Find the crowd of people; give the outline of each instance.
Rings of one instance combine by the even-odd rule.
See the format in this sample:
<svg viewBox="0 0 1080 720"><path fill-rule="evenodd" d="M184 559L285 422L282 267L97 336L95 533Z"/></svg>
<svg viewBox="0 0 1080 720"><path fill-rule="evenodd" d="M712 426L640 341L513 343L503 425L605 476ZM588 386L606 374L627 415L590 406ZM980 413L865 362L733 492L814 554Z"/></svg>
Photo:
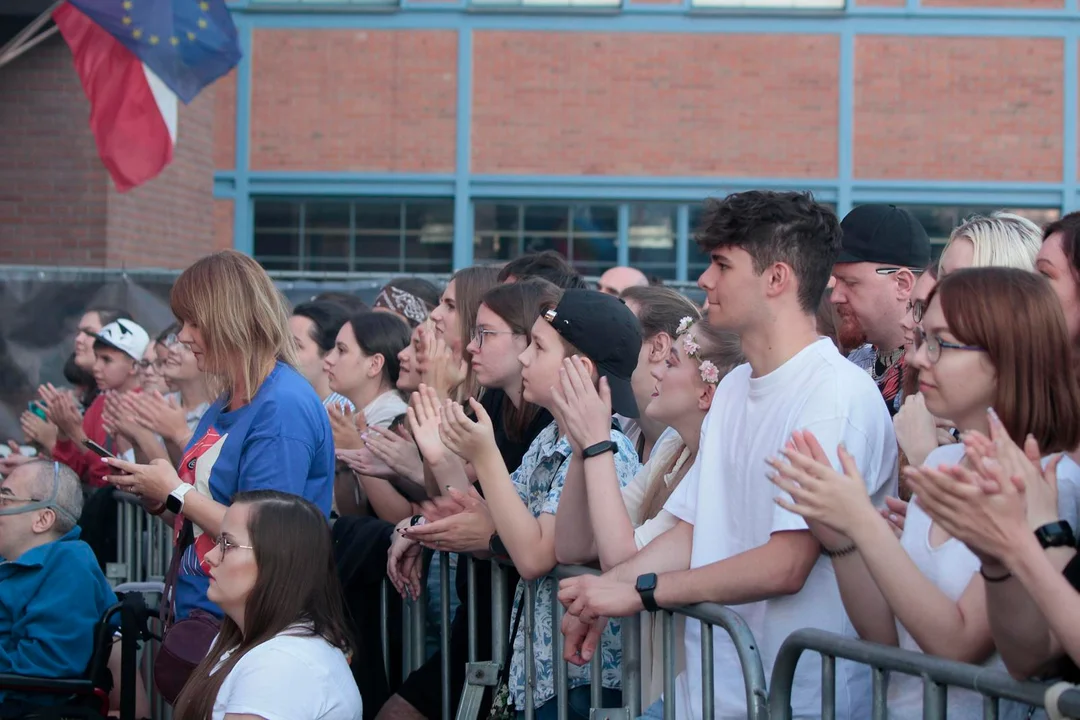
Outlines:
<svg viewBox="0 0 1080 720"><path fill-rule="evenodd" d="M101 570L115 554L115 491L130 493L173 531L175 546L162 606L167 627L152 679L180 720L403 720L440 717L460 704L472 653L506 642L506 660L477 717L558 718L559 664L568 661L569 715L587 719L596 683L603 708L623 706L621 619L641 613L641 691L645 717L659 719L670 702L681 719L704 714L701 623L678 617L675 694L664 697L663 630L654 613L706 601L730 606L748 623L767 676L790 633L805 627L1006 671L1019 678L1080 680L1080 636L1069 621L1080 604L1075 528L1080 520L1080 386L1074 354L1080 347L1080 213L1041 227L1008 212L973 217L956 228L936 261L926 232L910 212L887 204L858 206L842 220L807 194L753 190L710 201L695 239L710 263L697 282L707 298L704 308L631 268L613 268L593 287L552 251L457 271L443 289L416 277L392 280L369 306L349 294L327 293L290 308L258 263L232 250L204 257L180 274L169 299L177 323L153 337L121 309L91 308L81 317L64 388L45 383L20 421L36 456L12 452L0 469L0 674L78 677L95 651L91 630L115 598ZM379 603L386 577L404 598L431 602L424 663L403 678L398 636L384 658L381 632L400 633L400 606ZM717 631L711 650L715 717L740 718L748 713L740 660L731 639ZM864 664L836 662L836 717L870 717L871 675ZM821 659L807 654L796 669L791 704L796 717L821 715ZM890 718L922 716L922 680L893 674L886 690ZM510 579L499 604L485 563L470 581L457 565L461 556L501 559ZM974 692L950 691L949 717L982 717L982 699ZM32 693L7 694L0 717L49 701ZM558 563L596 566L603 573L556 581L550 574ZM511 608L506 637L491 637L497 605ZM1000 716L1019 719L1031 708L1003 702ZM440 593L451 595L451 616L442 617ZM443 652L449 652L450 685L442 683ZM449 647L437 643L442 623L449 625Z"/></svg>

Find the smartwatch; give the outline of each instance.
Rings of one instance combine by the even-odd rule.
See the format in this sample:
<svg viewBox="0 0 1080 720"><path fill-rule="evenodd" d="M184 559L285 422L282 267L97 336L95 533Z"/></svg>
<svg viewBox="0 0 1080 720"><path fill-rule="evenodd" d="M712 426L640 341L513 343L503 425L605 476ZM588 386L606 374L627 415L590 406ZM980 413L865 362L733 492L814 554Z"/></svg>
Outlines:
<svg viewBox="0 0 1080 720"><path fill-rule="evenodd" d="M186 494L194 489L194 486L186 483L182 483L167 496L165 503L165 508L170 512L174 514L178 514L182 512L184 504L184 498Z"/></svg>
<svg viewBox="0 0 1080 720"><path fill-rule="evenodd" d="M1042 548L1045 549L1056 547L1074 547L1076 544L1076 539L1073 531L1068 522L1064 520L1049 523L1042 526L1035 530L1034 533Z"/></svg>
<svg viewBox="0 0 1080 720"><path fill-rule="evenodd" d="M647 573L639 576L636 581L635 588L641 598L644 609L649 612L656 612L661 609L656 602L654 595L657 585L658 578L656 573Z"/></svg>
<svg viewBox="0 0 1080 720"><path fill-rule="evenodd" d="M583 458L587 459L601 455L610 452L616 452L617 446L615 442L610 440L606 440L595 444L583 449L582 454Z"/></svg>

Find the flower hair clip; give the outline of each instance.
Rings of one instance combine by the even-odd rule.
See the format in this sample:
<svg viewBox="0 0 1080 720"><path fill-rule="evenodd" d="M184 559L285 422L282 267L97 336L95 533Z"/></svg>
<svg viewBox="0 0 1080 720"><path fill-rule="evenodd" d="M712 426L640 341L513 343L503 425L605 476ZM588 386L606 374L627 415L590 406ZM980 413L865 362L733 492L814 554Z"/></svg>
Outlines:
<svg viewBox="0 0 1080 720"><path fill-rule="evenodd" d="M684 317L680 322L677 332L682 336L683 351L687 357L697 360L701 347L689 330L695 322L692 317ZM720 379L720 371L714 363L707 360L699 360L700 366L699 368L701 379L708 384L717 385Z"/></svg>

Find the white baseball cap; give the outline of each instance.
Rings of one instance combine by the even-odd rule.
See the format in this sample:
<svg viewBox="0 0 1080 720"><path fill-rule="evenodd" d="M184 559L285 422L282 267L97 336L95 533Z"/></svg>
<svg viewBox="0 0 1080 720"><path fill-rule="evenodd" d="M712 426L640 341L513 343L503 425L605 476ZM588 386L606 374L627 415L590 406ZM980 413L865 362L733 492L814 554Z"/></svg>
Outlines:
<svg viewBox="0 0 1080 720"><path fill-rule="evenodd" d="M96 340L108 346L123 352L137 361L141 360L150 341L148 333L139 325L130 320L124 319L112 322L103 327L100 333L96 336Z"/></svg>

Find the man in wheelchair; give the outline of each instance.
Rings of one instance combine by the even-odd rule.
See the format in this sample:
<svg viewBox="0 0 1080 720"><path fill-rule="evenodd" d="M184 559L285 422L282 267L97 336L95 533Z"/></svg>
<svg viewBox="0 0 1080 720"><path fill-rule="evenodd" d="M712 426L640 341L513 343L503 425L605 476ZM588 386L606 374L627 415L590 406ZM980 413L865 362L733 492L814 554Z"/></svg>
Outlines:
<svg viewBox="0 0 1080 720"><path fill-rule="evenodd" d="M0 673L36 679L85 678L95 650L95 635L103 615L117 600L89 546L80 540L77 524L84 503L79 478L70 468L56 462L36 461L19 466L0 482ZM58 704L66 698L61 694L6 689L12 685L0 682L0 717L21 717L40 707Z"/></svg>

